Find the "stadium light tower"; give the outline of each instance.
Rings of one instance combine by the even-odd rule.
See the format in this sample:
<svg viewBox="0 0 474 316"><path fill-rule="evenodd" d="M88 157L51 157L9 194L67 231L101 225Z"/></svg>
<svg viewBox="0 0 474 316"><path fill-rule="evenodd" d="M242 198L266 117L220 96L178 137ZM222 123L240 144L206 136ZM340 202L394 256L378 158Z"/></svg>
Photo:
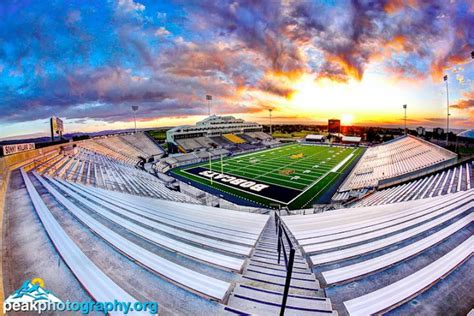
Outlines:
<svg viewBox="0 0 474 316"><path fill-rule="evenodd" d="M449 115L450 117L449 108L449 97L448 80L448 75L444 75L444 78L443 78L446 84L446 89L447 107L447 122L446 139L446 146L448 146L449 142Z"/></svg>
<svg viewBox="0 0 474 316"><path fill-rule="evenodd" d="M405 133L405 137L407 134L407 122L406 124L407 116L407 104L405 104L403 105L404 113L404 117Z"/></svg>
<svg viewBox="0 0 474 316"><path fill-rule="evenodd" d="M270 136L272 136L272 109L269 109L269 113L270 129Z"/></svg>
<svg viewBox="0 0 474 316"><path fill-rule="evenodd" d="M134 119L135 133L137 133L136 117L136 112L137 112L139 108L140 107L135 105L131 107L134 115Z"/></svg>
<svg viewBox="0 0 474 316"><path fill-rule="evenodd" d="M212 95L206 95L206 99L208 103L208 116L212 115L211 114L210 109L210 103L212 99Z"/></svg>

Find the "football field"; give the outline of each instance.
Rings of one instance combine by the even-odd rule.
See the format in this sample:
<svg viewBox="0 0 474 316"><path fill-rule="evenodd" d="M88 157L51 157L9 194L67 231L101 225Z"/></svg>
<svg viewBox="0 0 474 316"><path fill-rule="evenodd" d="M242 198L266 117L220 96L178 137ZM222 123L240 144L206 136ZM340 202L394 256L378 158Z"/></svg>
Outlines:
<svg viewBox="0 0 474 316"><path fill-rule="evenodd" d="M311 207L311 202L324 194L341 175L364 150L360 148L295 144L290 144L280 147L226 158L214 160L196 165L182 167L174 169L172 173L188 180L196 182L245 200L249 200L264 206L276 206L276 204L294 209L307 207Z"/></svg>

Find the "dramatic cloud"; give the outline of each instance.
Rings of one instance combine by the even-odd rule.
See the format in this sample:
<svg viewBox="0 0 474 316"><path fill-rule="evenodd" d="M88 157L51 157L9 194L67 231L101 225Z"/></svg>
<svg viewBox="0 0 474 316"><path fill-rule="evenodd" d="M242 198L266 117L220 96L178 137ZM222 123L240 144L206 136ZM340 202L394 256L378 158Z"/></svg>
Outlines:
<svg viewBox="0 0 474 316"><path fill-rule="evenodd" d="M220 113L256 113L271 108L283 107L295 92L294 82L304 75L344 82L363 80L365 72L374 64L390 78L441 82L443 73L451 69L458 84L465 85L469 78L457 65L465 65L474 46L474 6L470 0L447 1L443 0L381 0L307 1L285 0L265 1L243 0L202 1L180 0L169 3L140 0L118 0L97 4L93 2L60 3L30 2L8 0L0 2L0 122L19 122L46 118L54 114L73 119L93 118L112 122L130 120L130 105L140 105L140 115L143 120L169 116L205 114L205 94L212 94ZM462 110L472 109L472 97L461 100L452 107Z"/></svg>
<svg viewBox="0 0 474 316"><path fill-rule="evenodd" d="M474 110L474 90L470 91L472 92L468 92L464 93L464 99L459 100L457 103L457 104L451 106L452 108L464 110Z"/></svg>

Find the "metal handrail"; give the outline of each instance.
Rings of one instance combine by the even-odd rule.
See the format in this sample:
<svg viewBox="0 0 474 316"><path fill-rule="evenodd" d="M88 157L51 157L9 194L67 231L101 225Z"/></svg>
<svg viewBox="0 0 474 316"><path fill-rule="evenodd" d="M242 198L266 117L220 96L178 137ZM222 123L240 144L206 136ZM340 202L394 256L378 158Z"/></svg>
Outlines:
<svg viewBox="0 0 474 316"><path fill-rule="evenodd" d="M286 277L284 291L281 305L280 316L283 316L285 311L290 287L294 262L295 254L295 248L281 219L279 215L275 211L275 218L276 230L278 242L278 265L280 262L282 252L285 262L286 272ZM283 236L286 238L287 243L289 247L289 254L287 254L287 250L285 248L285 244Z"/></svg>

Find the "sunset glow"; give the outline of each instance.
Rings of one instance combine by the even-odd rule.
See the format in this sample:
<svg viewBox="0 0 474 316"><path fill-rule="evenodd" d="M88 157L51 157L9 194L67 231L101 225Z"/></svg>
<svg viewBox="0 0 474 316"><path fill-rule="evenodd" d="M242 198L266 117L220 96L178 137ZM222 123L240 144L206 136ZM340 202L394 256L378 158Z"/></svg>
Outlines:
<svg viewBox="0 0 474 316"><path fill-rule="evenodd" d="M4 1L0 6L3 26L0 30L3 46L0 52L0 125L3 137L44 131L49 116L56 115L64 119L70 131L127 128L134 126L130 106L138 104L137 120L140 127L170 126L196 121L207 114L206 94L212 94L212 113L229 114L264 123L269 108L274 109L274 123L321 123L332 117L344 117L348 124L383 126L403 126L402 104L408 104L408 126L445 127L446 93L443 75L448 74L452 128L470 128L474 119L474 64L470 55L474 45L474 4L469 0L447 1L385 1L383 6L377 2L273 1L243 2L225 1L191 1L167 2L122 0L86 5L79 3L69 5Z"/></svg>

